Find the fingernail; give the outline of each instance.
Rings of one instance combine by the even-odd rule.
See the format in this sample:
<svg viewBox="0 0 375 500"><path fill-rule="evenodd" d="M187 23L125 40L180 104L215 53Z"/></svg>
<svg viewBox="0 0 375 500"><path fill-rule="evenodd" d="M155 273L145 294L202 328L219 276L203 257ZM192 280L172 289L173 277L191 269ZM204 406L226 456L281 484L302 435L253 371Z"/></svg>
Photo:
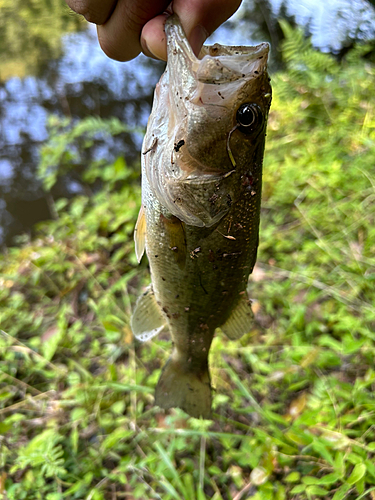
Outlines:
<svg viewBox="0 0 375 500"><path fill-rule="evenodd" d="M203 44L207 38L208 38L209 34L205 28L201 25L197 25L192 31L189 38L190 44L195 54L198 56Z"/></svg>

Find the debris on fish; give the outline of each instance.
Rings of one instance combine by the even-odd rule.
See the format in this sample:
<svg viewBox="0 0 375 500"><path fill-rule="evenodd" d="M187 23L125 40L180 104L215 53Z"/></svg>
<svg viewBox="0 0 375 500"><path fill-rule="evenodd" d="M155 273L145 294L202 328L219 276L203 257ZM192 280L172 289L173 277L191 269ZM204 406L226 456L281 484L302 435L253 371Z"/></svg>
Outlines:
<svg viewBox="0 0 375 500"><path fill-rule="evenodd" d="M271 101L271 89L267 72L269 45L265 43L252 47L215 45L203 47L198 57L193 53L177 16L173 15L167 21L165 27L168 49L168 65L156 87L153 106L142 148L142 205L135 231L136 256L140 262L145 249L150 265L152 286L137 301L131 323L134 336L144 342L168 327L173 340L173 351L163 370L156 388L155 403L163 408L179 407L192 416L209 418L211 414L211 387L208 363L208 354L216 328L220 328L231 339L237 339L252 329L252 311L246 290L249 276L255 264L258 244L263 155L268 114Z"/></svg>

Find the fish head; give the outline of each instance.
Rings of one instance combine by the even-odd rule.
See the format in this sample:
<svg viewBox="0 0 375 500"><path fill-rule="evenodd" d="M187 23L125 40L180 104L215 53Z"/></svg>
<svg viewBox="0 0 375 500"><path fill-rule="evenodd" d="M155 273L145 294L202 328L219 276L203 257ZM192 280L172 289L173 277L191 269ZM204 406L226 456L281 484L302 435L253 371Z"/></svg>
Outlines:
<svg viewBox="0 0 375 500"><path fill-rule="evenodd" d="M263 148L266 126L271 99L271 88L267 71L269 43L262 43L256 46L226 46L218 44L203 47L198 57L193 53L177 17L173 16L167 21L166 29L168 48L169 93L169 112L168 133L174 144L174 162L181 174L187 176L203 174L224 174L247 163L259 144Z"/></svg>
<svg viewBox="0 0 375 500"><path fill-rule="evenodd" d="M241 182L245 178L260 180L267 120L271 99L271 88L267 72L268 42L253 47L216 45L203 47L198 57L193 52L177 16L173 15L167 21L165 27L168 51L168 62L166 70L156 88L154 102L145 137L142 164L145 193L150 192L167 211L186 224L211 227L229 211L228 199L235 201L241 194ZM147 193L142 204L147 205Z"/></svg>

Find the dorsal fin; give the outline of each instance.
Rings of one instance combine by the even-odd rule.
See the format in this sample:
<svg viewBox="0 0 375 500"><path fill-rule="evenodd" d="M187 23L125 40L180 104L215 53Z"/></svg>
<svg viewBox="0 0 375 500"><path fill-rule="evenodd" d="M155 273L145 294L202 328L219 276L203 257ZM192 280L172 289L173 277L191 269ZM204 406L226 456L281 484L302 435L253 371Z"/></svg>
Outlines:
<svg viewBox="0 0 375 500"><path fill-rule="evenodd" d="M143 205L141 205L136 224L134 232L135 250L138 262L139 264L141 260L145 249L146 225L145 211Z"/></svg>
<svg viewBox="0 0 375 500"><path fill-rule="evenodd" d="M146 341L160 333L163 329L166 322L163 314L159 306L156 301L151 285L138 299L136 303L135 309L131 318L131 328L135 337L141 341Z"/></svg>
<svg viewBox="0 0 375 500"><path fill-rule="evenodd" d="M232 312L229 318L224 324L220 326L221 330L226 334L229 339L234 340L238 339L246 333L250 332L253 324L253 313L251 307L251 302L248 298L246 292L241 297L239 302Z"/></svg>

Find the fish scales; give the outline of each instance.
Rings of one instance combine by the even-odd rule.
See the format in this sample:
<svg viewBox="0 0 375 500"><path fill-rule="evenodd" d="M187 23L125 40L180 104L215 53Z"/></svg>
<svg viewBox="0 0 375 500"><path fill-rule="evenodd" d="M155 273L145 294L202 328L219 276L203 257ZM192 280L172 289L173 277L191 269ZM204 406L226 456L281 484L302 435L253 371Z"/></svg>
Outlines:
<svg viewBox="0 0 375 500"><path fill-rule="evenodd" d="M251 330L252 313L246 290L249 275L255 265L258 243L263 155L268 112L271 100L271 89L266 69L269 46L265 43L254 47L230 47L218 45L203 48L198 59L193 53L176 15L167 20L168 65L155 91L155 98L142 149L142 206L135 232L136 250L139 261L146 249L151 271L151 287L138 299L132 319L132 328L137 339L146 340L168 327L173 340L173 351L161 374L155 393L155 403L163 408L180 407L192 416L209 418L211 411L211 388L208 364L208 354L216 328L220 327L232 340Z"/></svg>

